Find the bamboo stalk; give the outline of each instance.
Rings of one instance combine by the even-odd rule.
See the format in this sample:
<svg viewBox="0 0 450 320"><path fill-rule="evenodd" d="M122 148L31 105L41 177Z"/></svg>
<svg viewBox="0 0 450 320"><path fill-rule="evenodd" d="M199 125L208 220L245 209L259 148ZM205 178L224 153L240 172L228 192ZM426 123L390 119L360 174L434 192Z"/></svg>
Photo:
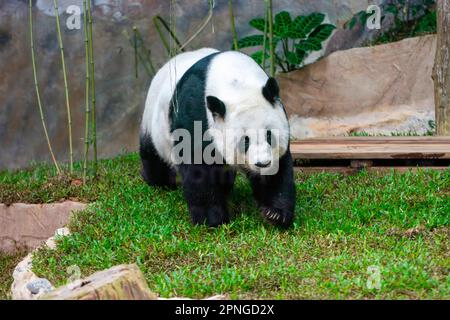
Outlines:
<svg viewBox="0 0 450 320"><path fill-rule="evenodd" d="M237 51L239 50L237 36L235 22L235 18L234 13L232 0L229 0L229 13L231 25L231 30L233 38L233 40L234 50Z"/></svg>
<svg viewBox="0 0 450 320"><path fill-rule="evenodd" d="M156 74L156 70L153 64L152 58L152 54L150 49L146 49L145 46L144 46L146 54L147 60L148 63L150 67L153 74Z"/></svg>
<svg viewBox="0 0 450 320"><path fill-rule="evenodd" d="M87 0L83 0L83 15L85 50L85 62L86 76L85 81L86 79L85 92L85 133L84 142L85 146L84 153L83 176L83 183L86 184L87 175L87 171L89 151L89 134L90 106L89 101L90 103L90 96L89 94L90 86L89 53L89 43L87 13Z"/></svg>
<svg viewBox="0 0 450 320"><path fill-rule="evenodd" d="M169 20L170 25L170 29L173 30L176 39L176 15L174 11L174 7L176 7L176 0L170 0L170 22ZM173 41L171 40L169 41L170 45L170 55L171 57L175 56L178 52L178 51L175 45L173 45ZM176 66L175 68L175 73L176 71Z"/></svg>
<svg viewBox="0 0 450 320"><path fill-rule="evenodd" d="M69 138L69 163L70 173L73 174L73 154L72 131L72 122L70 105L69 96L67 76L65 60L64 49L62 38L60 23L59 17L58 0L54 0L54 10L56 19L56 23L58 36L58 40L61 56L61 61L63 74L65 94L67 113L68 128Z"/></svg>
<svg viewBox="0 0 450 320"><path fill-rule="evenodd" d="M140 37L144 52L146 57L144 57L142 53L138 50L137 53L139 59L143 65L147 73L151 78L155 75L156 71L154 67L153 63L151 60L151 54L149 49L147 49L143 43L143 39L141 37L138 28L137 31L138 37ZM124 30L122 33L127 39L129 41L130 45L133 45L133 41L127 31L128 30Z"/></svg>
<svg viewBox="0 0 450 320"><path fill-rule="evenodd" d="M137 43L138 39L137 34L137 27L135 26L133 26L134 38L134 49L135 67L135 77L138 78L138 52Z"/></svg>
<svg viewBox="0 0 450 320"><path fill-rule="evenodd" d="M142 52L143 50L147 59L148 66L153 74L153 76L156 72L156 70L153 64L153 62L151 58L151 50L146 47L145 44L144 40L138 28L136 28L136 30L137 36L139 41L142 46Z"/></svg>
<svg viewBox="0 0 450 320"><path fill-rule="evenodd" d="M213 0L209 0L209 11L208 15L204 21L199 27L195 33L180 47L180 50L184 50L199 34L203 31L212 19L213 18L214 10L214 2Z"/></svg>
<svg viewBox="0 0 450 320"><path fill-rule="evenodd" d="M194 34L190 36L188 40L182 44L177 37L174 30L172 28L161 16L157 15L153 17L153 21L154 25L167 52L169 57L171 57L179 52L184 52L186 48L206 27L213 17L214 1L209 0L209 11L208 15L202 23ZM175 42L177 48L175 48L175 52L173 52L170 41L167 40L163 33L159 24L159 21L165 29L166 29L170 36ZM172 21L169 23L172 24Z"/></svg>
<svg viewBox="0 0 450 320"><path fill-rule="evenodd" d="M267 43L268 24L268 2L269 1L265 0L265 22L264 29L263 48L262 67L265 72L266 70L266 59L267 47L266 49Z"/></svg>
<svg viewBox="0 0 450 320"><path fill-rule="evenodd" d="M91 94L92 101L91 102L91 126L92 134L93 154L93 158L94 175L97 175L98 164L97 141L96 113L96 105L95 82L95 64L94 60L93 39L93 23L91 7L91 0L88 0L88 11L89 33L89 42L90 48L89 52L90 60L90 66Z"/></svg>
<svg viewBox="0 0 450 320"><path fill-rule="evenodd" d="M59 176L61 172L55 157L46 126L40 94L38 82L36 62L34 46L33 22L32 7L32 0L29 0L29 25L31 50L32 64L33 74L36 93L40 116L45 136L51 157L55 167Z"/></svg>
<svg viewBox="0 0 450 320"><path fill-rule="evenodd" d="M153 17L153 22L156 29L165 48L170 58L172 54L171 46L164 35L158 22L160 22L162 25L167 31L171 37L175 42L178 48L176 52L185 50L181 49L182 45L178 38L176 36L173 30L161 16L158 15Z"/></svg>
<svg viewBox="0 0 450 320"><path fill-rule="evenodd" d="M270 76L273 77L275 76L275 51L273 37L273 5L272 0L268 0L268 6L269 26L269 36L270 56Z"/></svg>

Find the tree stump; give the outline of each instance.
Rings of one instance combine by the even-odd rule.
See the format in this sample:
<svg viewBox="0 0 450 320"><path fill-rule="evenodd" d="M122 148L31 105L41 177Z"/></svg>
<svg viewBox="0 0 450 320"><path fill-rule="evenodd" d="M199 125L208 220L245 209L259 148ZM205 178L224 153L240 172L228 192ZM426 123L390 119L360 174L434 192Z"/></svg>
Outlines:
<svg viewBox="0 0 450 320"><path fill-rule="evenodd" d="M85 279L77 281L57 289L41 297L40 300L154 300L158 297L149 290L145 279L142 273L136 264L130 265L120 265L104 271L98 272Z"/></svg>

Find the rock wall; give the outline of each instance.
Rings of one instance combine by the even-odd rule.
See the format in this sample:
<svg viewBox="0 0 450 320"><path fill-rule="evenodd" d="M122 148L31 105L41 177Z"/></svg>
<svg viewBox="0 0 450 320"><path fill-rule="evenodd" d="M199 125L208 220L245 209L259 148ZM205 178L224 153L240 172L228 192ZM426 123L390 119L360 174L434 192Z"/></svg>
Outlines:
<svg viewBox="0 0 450 320"><path fill-rule="evenodd" d="M53 235L58 228L61 228L68 224L71 216L74 212L84 210L87 204L77 202L67 201L62 203L46 204L25 204L17 203L7 207L5 204L0 204L0 252L12 253L21 249L35 249Z"/></svg>
<svg viewBox="0 0 450 320"><path fill-rule="evenodd" d="M291 131L294 138L319 137L349 134L362 131L373 134L385 134L411 132L423 134L429 129L429 120L434 120L434 93L432 76L436 46L436 37L431 35L407 39L394 43L374 47L358 48L336 52L323 59L300 70L279 76L282 98L288 113L291 117Z"/></svg>
<svg viewBox="0 0 450 320"><path fill-rule="evenodd" d="M136 150L138 139L138 129L147 89L151 80L140 66L139 77L135 78L133 49L123 34L124 29L131 34L133 25L137 25L151 50L157 67L162 65L167 56L155 29L152 24L152 16L159 14L166 18L170 17L171 2L173 6L173 19L176 23L179 39L186 40L194 33L207 14L208 10L207 0L92 0L94 16L98 134L99 156L109 157L126 150ZM50 161L39 116L32 75L28 22L28 0L1 0L0 8L0 169L24 167L35 161ZM68 143L63 81L56 33L53 0L33 0L33 10L35 41L39 82L49 132L58 161L66 161L68 156ZM84 117L84 46L82 30L70 30L65 26L68 15L64 12L69 5L80 5L83 0L60 0L60 13L66 57L73 122L73 135L76 160L80 159L83 147ZM274 11L289 10L293 15L306 14L315 11L327 13L330 21L340 27L357 12L367 7L369 0L276 0ZM217 0L212 23L189 45L190 49L207 46L222 49L229 49L232 41L229 28L228 5L227 0ZM250 19L263 14L265 3L261 0L235 0L235 11L239 36L244 36L253 32L247 23ZM356 27L353 31L338 30L339 41L331 41L332 46L328 52L357 45L371 33Z"/></svg>

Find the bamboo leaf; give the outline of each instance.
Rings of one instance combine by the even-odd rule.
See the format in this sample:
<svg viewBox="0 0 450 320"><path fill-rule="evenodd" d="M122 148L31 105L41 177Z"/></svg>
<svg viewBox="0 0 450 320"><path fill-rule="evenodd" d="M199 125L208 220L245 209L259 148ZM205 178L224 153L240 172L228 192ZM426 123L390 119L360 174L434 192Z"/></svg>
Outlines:
<svg viewBox="0 0 450 320"><path fill-rule="evenodd" d="M291 38L295 39L306 38L307 34L305 34L303 25L305 24L305 19L308 17L304 16L297 16L293 21L291 25L290 36Z"/></svg>
<svg viewBox="0 0 450 320"><path fill-rule="evenodd" d="M264 55L263 51L258 51L254 53L250 56L260 65L262 65L263 59L263 53ZM266 59L270 58L270 57L267 53L266 55Z"/></svg>
<svg viewBox="0 0 450 320"><path fill-rule="evenodd" d="M307 52L306 52L302 50L297 48L296 50L296 54L299 61L300 61L299 64L301 64L303 62L307 55Z"/></svg>
<svg viewBox="0 0 450 320"><path fill-rule="evenodd" d="M281 38L274 36L273 41L274 48L278 48L277 47L281 40ZM268 50L269 49L269 45L268 41L269 42L267 38L266 42L266 46Z"/></svg>
<svg viewBox="0 0 450 320"><path fill-rule="evenodd" d="M299 16L292 22L292 26L291 33L298 35L296 38L305 38L316 28L322 24L325 18L325 15L321 13L313 13L307 16Z"/></svg>
<svg viewBox="0 0 450 320"><path fill-rule="evenodd" d="M289 33L291 29L292 21L290 14L286 11L282 11L275 16L274 33L276 35L282 38L285 38L289 37Z"/></svg>
<svg viewBox="0 0 450 320"><path fill-rule="evenodd" d="M399 11L397 7L396 6L391 4L390 6L389 4L385 10L385 12L388 12L394 15L395 16L397 16Z"/></svg>
<svg viewBox="0 0 450 320"><path fill-rule="evenodd" d="M286 52L286 59L288 63L295 66L301 63L301 59L300 61L299 57L296 52L288 51L290 52Z"/></svg>
<svg viewBox="0 0 450 320"><path fill-rule="evenodd" d="M306 40L302 41L296 45L296 48L303 51L307 52L314 51L318 51L322 49L322 47L321 42L314 38L309 38Z"/></svg>
<svg viewBox="0 0 450 320"><path fill-rule="evenodd" d="M353 29L357 22L357 19L355 15L349 22L345 24L345 28L348 28L346 29L352 30Z"/></svg>
<svg viewBox="0 0 450 320"><path fill-rule="evenodd" d="M319 26L309 35L308 39L314 39L318 41L318 42L322 42L328 39L331 35L334 29L336 29L337 28L333 25L329 24L324 24Z"/></svg>
<svg viewBox="0 0 450 320"><path fill-rule="evenodd" d="M361 11L358 15L362 26L365 26L367 22L368 17L369 19L369 13L368 15L365 11Z"/></svg>
<svg viewBox="0 0 450 320"><path fill-rule="evenodd" d="M265 31L265 20L262 18L256 18L254 19L253 19L249 22L250 26L251 26L260 31L263 32Z"/></svg>
<svg viewBox="0 0 450 320"><path fill-rule="evenodd" d="M264 44L264 39L263 35L253 35L255 36L251 36L243 38L238 41L238 45L239 49L241 48L245 48L257 46L261 46L261 48ZM274 47L276 48L281 40L281 38L275 37L274 36L273 41ZM267 51L269 51L270 47L268 38L266 38L266 47Z"/></svg>
<svg viewBox="0 0 450 320"><path fill-rule="evenodd" d="M257 46L262 46L264 41L264 36L262 35L253 35L241 39L238 41L238 45L239 49Z"/></svg>

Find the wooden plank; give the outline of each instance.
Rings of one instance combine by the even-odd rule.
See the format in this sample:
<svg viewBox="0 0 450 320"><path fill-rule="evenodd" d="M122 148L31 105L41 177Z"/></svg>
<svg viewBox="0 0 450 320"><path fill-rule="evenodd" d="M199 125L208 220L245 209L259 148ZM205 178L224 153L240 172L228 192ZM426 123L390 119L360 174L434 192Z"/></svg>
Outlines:
<svg viewBox="0 0 450 320"><path fill-rule="evenodd" d="M350 174L354 174L361 171L361 169L354 168L348 167L294 167L294 171L296 172L309 174L312 173L321 173L325 172L330 173L339 173L347 175ZM369 172L390 173L392 170L399 173L403 173L411 171L416 172L419 170L437 170L441 171L446 170L450 170L449 167L443 167L439 166L435 167L417 167L400 166L396 167L370 167L363 169Z"/></svg>
<svg viewBox="0 0 450 320"><path fill-rule="evenodd" d="M328 147L317 149L319 148L298 148L292 147L291 151L294 159L450 159L450 150L442 148L429 149L420 147L416 148L412 147L403 149L398 149L387 148L383 149L371 147L356 148L351 146L344 146L346 147L338 148Z"/></svg>
<svg viewBox="0 0 450 320"><path fill-rule="evenodd" d="M343 137L341 138L329 138L307 139L299 141L295 141L291 143L291 151L294 159L358 159L362 160L369 159L450 159L450 137Z"/></svg>
<svg viewBox="0 0 450 320"><path fill-rule="evenodd" d="M414 144L418 143L425 144L450 144L450 137L432 137L425 136L421 137L337 137L315 138L310 138L301 140L291 141L292 144L356 144L362 143L366 144Z"/></svg>

